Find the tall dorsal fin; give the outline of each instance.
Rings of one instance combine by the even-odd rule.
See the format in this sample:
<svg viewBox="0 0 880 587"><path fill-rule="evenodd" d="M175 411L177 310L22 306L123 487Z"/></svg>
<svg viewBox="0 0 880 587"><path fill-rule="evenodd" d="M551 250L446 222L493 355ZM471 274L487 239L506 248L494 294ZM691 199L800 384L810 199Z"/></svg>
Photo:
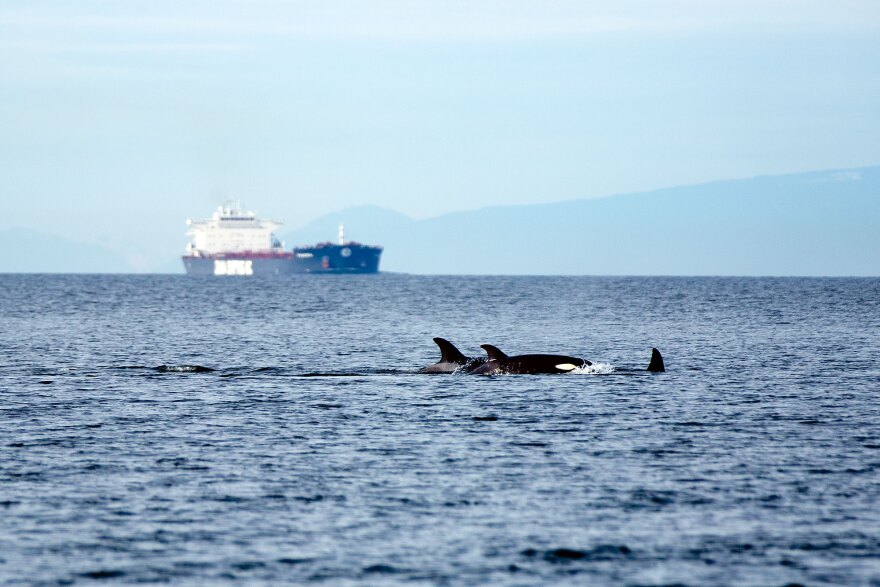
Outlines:
<svg viewBox="0 0 880 587"><path fill-rule="evenodd" d="M440 349L441 353L441 357L440 362L446 362L458 364L464 364L468 362L468 358L463 355L450 341L437 337L433 339Z"/></svg>
<svg viewBox="0 0 880 587"><path fill-rule="evenodd" d="M508 359L508 355L496 347L492 345L486 344L480 345L487 353L489 360L503 361Z"/></svg>
<svg viewBox="0 0 880 587"><path fill-rule="evenodd" d="M653 347L651 359L646 371L653 372L665 372L665 367L663 359L658 349Z"/></svg>

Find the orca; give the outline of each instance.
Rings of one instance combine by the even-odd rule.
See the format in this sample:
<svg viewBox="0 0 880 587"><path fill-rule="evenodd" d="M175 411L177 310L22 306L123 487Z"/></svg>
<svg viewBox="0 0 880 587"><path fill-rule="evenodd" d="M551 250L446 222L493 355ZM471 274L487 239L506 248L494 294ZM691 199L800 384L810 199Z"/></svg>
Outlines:
<svg viewBox="0 0 880 587"><path fill-rule="evenodd" d="M437 363L420 369L419 373L434 374L446 374L464 370L463 371L467 372L487 362L487 359L481 358L472 358L464 355L449 341L438 337L432 338L441 350L441 358Z"/></svg>
<svg viewBox="0 0 880 587"><path fill-rule="evenodd" d="M652 354L650 362L646 370L650 372L665 372L665 367L663 359L658 349L656 348L652 348Z"/></svg>
<svg viewBox="0 0 880 587"><path fill-rule="evenodd" d="M472 374L490 375L495 374L556 374L567 373L582 367L592 365L590 361L580 358L561 355L537 354L509 356L493 345L485 344L480 346L487 352L487 362L469 371Z"/></svg>

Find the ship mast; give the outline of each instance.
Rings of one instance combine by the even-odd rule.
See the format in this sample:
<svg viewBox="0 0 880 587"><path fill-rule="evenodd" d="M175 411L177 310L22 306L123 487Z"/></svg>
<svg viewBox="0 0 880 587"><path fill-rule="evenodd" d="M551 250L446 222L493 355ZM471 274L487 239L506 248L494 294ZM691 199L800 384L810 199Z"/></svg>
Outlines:
<svg viewBox="0 0 880 587"><path fill-rule="evenodd" d="M339 224L338 231L338 244L340 245L344 245L345 243L344 228L344 224L340 222Z"/></svg>

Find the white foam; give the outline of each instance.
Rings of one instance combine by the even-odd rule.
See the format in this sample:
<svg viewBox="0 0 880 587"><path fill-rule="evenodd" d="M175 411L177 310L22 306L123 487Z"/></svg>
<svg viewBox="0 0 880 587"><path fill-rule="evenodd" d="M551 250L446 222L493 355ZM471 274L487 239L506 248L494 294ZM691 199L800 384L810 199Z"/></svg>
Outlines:
<svg viewBox="0 0 880 587"><path fill-rule="evenodd" d="M612 364L602 363L594 363L591 365L587 365L578 368L570 372L572 374L584 375L605 374L613 373L616 369Z"/></svg>

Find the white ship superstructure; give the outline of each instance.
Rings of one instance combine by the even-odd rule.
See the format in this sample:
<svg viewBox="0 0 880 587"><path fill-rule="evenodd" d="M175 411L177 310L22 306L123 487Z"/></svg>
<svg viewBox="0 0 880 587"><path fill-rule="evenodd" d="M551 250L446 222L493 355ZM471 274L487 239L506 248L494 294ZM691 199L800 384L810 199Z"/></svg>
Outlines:
<svg viewBox="0 0 880 587"><path fill-rule="evenodd" d="M256 218L253 211L243 212L238 201L229 201L219 207L209 220L186 220L189 227L187 233L192 239L187 248L186 255L195 257L242 253L268 253L283 249L282 245L273 238L273 231L282 224L276 221Z"/></svg>

